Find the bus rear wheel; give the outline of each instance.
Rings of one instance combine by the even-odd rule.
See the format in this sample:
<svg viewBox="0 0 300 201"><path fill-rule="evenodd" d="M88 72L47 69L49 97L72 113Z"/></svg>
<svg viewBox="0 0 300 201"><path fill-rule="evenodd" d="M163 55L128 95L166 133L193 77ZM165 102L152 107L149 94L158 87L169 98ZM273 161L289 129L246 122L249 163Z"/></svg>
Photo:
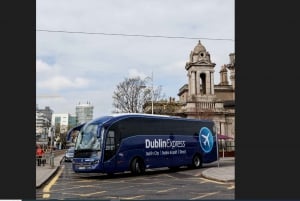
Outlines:
<svg viewBox="0 0 300 201"><path fill-rule="evenodd" d="M138 174L142 174L145 173L145 165L142 159L138 158L134 158L131 163L131 172L136 175Z"/></svg>
<svg viewBox="0 0 300 201"><path fill-rule="evenodd" d="M198 154L194 156L192 162L193 169L194 168L201 168L202 166L202 160L200 155Z"/></svg>

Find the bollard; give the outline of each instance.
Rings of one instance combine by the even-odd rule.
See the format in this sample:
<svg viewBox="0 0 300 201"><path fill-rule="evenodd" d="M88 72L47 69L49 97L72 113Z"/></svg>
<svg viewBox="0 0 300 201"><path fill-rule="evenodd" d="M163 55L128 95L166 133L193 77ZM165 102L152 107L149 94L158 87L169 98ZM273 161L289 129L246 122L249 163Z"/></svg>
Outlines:
<svg viewBox="0 0 300 201"><path fill-rule="evenodd" d="M51 168L54 168L54 153L52 152L50 156L50 164Z"/></svg>

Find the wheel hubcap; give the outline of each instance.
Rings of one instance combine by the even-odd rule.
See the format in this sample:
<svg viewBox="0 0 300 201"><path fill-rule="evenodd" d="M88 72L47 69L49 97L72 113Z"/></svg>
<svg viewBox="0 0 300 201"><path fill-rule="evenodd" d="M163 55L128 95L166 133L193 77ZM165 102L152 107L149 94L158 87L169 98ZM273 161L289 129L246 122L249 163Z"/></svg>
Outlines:
<svg viewBox="0 0 300 201"><path fill-rule="evenodd" d="M194 163L196 167L198 167L200 163L200 161L198 157L197 156L194 160Z"/></svg>

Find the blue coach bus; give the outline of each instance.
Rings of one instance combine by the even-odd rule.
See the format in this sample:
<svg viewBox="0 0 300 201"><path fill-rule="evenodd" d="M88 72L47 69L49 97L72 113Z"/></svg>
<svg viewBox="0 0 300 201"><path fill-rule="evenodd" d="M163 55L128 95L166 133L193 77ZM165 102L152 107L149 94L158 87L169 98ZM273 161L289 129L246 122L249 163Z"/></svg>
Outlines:
<svg viewBox="0 0 300 201"><path fill-rule="evenodd" d="M79 173L105 173L109 174L119 172L131 171L134 174L140 174L145 173L146 169L163 167L176 168L183 166L190 166L196 168L200 168L203 163L210 163L217 160L217 147L214 121L191 119L159 115L137 114L112 114L114 115L105 116L98 118L76 127L69 131L68 136L75 130L79 131L75 144L75 151L72 166L74 172Z"/></svg>

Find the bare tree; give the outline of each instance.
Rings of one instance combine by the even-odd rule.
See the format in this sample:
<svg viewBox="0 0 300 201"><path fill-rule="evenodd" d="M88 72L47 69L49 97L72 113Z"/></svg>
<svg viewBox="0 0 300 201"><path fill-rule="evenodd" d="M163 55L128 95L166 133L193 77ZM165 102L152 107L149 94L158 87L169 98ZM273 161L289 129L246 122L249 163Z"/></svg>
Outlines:
<svg viewBox="0 0 300 201"><path fill-rule="evenodd" d="M142 105L142 100L140 97L143 90L141 86L145 86L145 82L138 77L134 78L125 78L125 80L117 85L116 89L113 94L113 105L116 109L116 112L121 112L136 113L140 112L140 109Z"/></svg>
<svg viewBox="0 0 300 201"><path fill-rule="evenodd" d="M152 101L152 90L154 95L153 98L154 101L159 99L162 97L161 94L162 89L160 85L156 90L146 86L146 81L141 79L140 77L136 77L134 78L125 78L125 80L117 85L116 89L113 94L113 105L116 109L115 112L137 113L143 112L142 111L143 105L148 101Z"/></svg>

